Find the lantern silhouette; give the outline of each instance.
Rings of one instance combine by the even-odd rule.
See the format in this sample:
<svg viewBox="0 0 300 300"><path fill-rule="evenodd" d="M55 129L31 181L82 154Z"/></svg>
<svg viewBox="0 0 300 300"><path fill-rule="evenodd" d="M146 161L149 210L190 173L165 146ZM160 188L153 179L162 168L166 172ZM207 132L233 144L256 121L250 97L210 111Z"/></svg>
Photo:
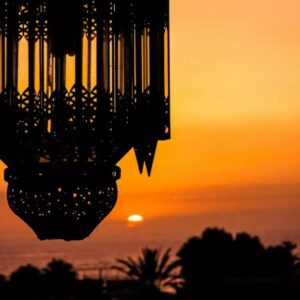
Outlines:
<svg viewBox="0 0 300 300"><path fill-rule="evenodd" d="M117 197L116 180L120 179L120 169L115 165L130 149L134 148L140 173L145 165L150 176L157 141L170 139L169 102L169 4L167 0L0 0L0 128L1 138L0 157L7 166L4 179L8 182L8 202L12 210L31 227L40 239L55 239L76 240L86 238L114 207Z"/></svg>

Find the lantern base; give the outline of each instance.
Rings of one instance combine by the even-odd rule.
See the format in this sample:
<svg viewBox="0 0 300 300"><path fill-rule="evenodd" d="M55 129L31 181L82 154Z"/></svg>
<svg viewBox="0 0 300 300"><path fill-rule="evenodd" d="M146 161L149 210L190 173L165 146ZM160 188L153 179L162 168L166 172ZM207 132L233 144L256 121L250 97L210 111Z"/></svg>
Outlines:
<svg viewBox="0 0 300 300"><path fill-rule="evenodd" d="M102 167L88 166L55 166L48 164L38 164L34 167L20 166L17 168L8 168L5 172L5 178L8 183L8 191L7 196L9 205L13 212L32 228L40 240L55 239L62 239L67 241L74 240L81 240L89 236L99 223L108 215L115 205L117 198L117 189L116 180L120 178L120 169L116 167L100 166Z"/></svg>

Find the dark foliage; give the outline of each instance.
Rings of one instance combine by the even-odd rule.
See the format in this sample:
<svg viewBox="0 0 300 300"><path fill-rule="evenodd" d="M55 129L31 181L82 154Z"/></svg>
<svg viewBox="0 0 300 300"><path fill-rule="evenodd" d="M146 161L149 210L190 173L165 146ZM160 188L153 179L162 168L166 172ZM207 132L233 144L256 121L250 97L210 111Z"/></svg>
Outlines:
<svg viewBox="0 0 300 300"><path fill-rule="evenodd" d="M44 290L46 294L50 296L50 298L61 299L66 299L71 296L74 296L74 293L76 285L77 278L77 274L72 265L62 260L53 259L47 266L43 271Z"/></svg>
<svg viewBox="0 0 300 300"><path fill-rule="evenodd" d="M5 276L0 274L0 299L7 299L9 294L8 290L8 286L7 281Z"/></svg>
<svg viewBox="0 0 300 300"><path fill-rule="evenodd" d="M216 299L227 296L231 299L238 299L242 294L244 299L250 299L264 293L271 295L272 292L281 293L291 292L293 290L299 292L299 284L297 276L298 264L298 258L292 253L296 246L289 242L285 242L280 245L269 247L263 246L258 237L253 237L246 233L239 233L235 237L224 230L215 228L211 228L204 231L201 237L193 237L181 248L178 254L181 260L182 268L181 274L185 282L184 299L196 299L202 295L203 299Z"/></svg>
<svg viewBox="0 0 300 300"><path fill-rule="evenodd" d="M137 284L136 286L137 294L140 298L147 299L164 299L167 297L163 291L166 287L176 289L180 284L180 280L176 272L176 271L180 265L178 260L172 261L171 263L171 248L162 253L157 249L143 248L140 256L136 259L129 257L126 259L117 259L117 265L113 266L114 269L126 275L130 279L134 280Z"/></svg>
<svg viewBox="0 0 300 300"><path fill-rule="evenodd" d="M34 299L38 299L41 293L42 289L42 277L41 271L37 268L31 265L25 265L27 266L22 266L11 274L10 279L9 285L10 293L13 299L24 299L29 300Z"/></svg>
<svg viewBox="0 0 300 300"><path fill-rule="evenodd" d="M31 265L22 266L12 273L8 281L4 276L0 276L0 299L3 300L59 300L108 300L112 299L104 292L104 284L102 280L85 279L79 280L77 274L77 273L72 265L62 260L53 259L45 268L41 270Z"/></svg>

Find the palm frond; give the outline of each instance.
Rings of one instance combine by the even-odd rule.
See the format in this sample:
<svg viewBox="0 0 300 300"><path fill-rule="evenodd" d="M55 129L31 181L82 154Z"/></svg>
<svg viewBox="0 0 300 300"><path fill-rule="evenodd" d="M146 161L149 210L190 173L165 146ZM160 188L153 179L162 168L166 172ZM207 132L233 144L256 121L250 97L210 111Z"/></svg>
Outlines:
<svg viewBox="0 0 300 300"><path fill-rule="evenodd" d="M112 268L127 275L128 276L137 280L145 287L150 288L154 290L160 290L164 287L171 287L175 289L179 289L182 285L182 279L175 271L180 265L180 261L178 260L169 263L171 258L171 248L167 249L166 251L161 254L160 249L153 249L146 247L141 250L141 254L135 259L131 257L127 257L126 259L120 259L116 260L117 264Z"/></svg>
<svg viewBox="0 0 300 300"><path fill-rule="evenodd" d="M171 248L168 248L163 254L158 266L157 274L160 275L164 273L164 270L170 258Z"/></svg>
<svg viewBox="0 0 300 300"><path fill-rule="evenodd" d="M177 261L174 261L168 265L166 267L161 275L161 276L163 279L167 278L172 275L172 271L173 272L178 268L182 265L181 264L180 260L175 260Z"/></svg>
<svg viewBox="0 0 300 300"><path fill-rule="evenodd" d="M128 257L127 260L123 259L118 259L116 260L119 265L116 265L112 267L116 270L120 269L119 270L119 271L131 277L139 279L140 277L140 272L138 264L130 257Z"/></svg>

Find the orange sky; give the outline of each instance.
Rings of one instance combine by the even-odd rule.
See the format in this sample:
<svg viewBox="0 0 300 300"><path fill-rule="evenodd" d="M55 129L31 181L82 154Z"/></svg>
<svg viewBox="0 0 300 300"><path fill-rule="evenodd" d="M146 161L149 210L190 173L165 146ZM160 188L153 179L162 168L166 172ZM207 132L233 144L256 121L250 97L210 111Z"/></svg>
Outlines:
<svg viewBox="0 0 300 300"><path fill-rule="evenodd" d="M132 152L119 163L122 168L122 178L119 182L119 202L108 221L123 220L131 213L141 213L146 219L177 216L239 213L269 211L269 223L279 227L288 220L289 213L285 213L285 220L273 222L272 213L277 214L281 211L300 212L300 6L299 0L208 0L171 0L171 86L172 108L172 140L159 144L152 177L140 176ZM9 210L2 200L0 216L6 227L0 226L0 235L15 229L22 231L24 226ZM299 228L296 218L287 223L290 228ZM2 182L1 191L5 189Z"/></svg>
<svg viewBox="0 0 300 300"><path fill-rule="evenodd" d="M169 210L153 209L152 214L181 214L183 205L168 198L170 194L192 194L207 187L235 186L239 189L244 186L252 186L255 191L256 186L272 184L277 185L298 183L300 179L300 13L300 2L295 0L263 0L259 1L247 0L209 1L189 0L185 1L173 0L171 4L171 70L173 139L169 142L160 144L156 159L152 178L139 177L134 171L133 156L127 157L121 164L123 168L123 178L119 185L122 199L114 216L119 217L132 207L126 207L126 202L132 202L132 206L138 205L145 214L150 211L144 204L135 204L139 198L157 198L157 207L170 206ZM220 202L205 203L203 207L198 205L203 199L195 197L184 209L184 213L194 213L213 209L222 211L225 205L220 194ZM240 199L232 209L238 210L249 206ZM258 197L256 206L261 207L262 197Z"/></svg>

